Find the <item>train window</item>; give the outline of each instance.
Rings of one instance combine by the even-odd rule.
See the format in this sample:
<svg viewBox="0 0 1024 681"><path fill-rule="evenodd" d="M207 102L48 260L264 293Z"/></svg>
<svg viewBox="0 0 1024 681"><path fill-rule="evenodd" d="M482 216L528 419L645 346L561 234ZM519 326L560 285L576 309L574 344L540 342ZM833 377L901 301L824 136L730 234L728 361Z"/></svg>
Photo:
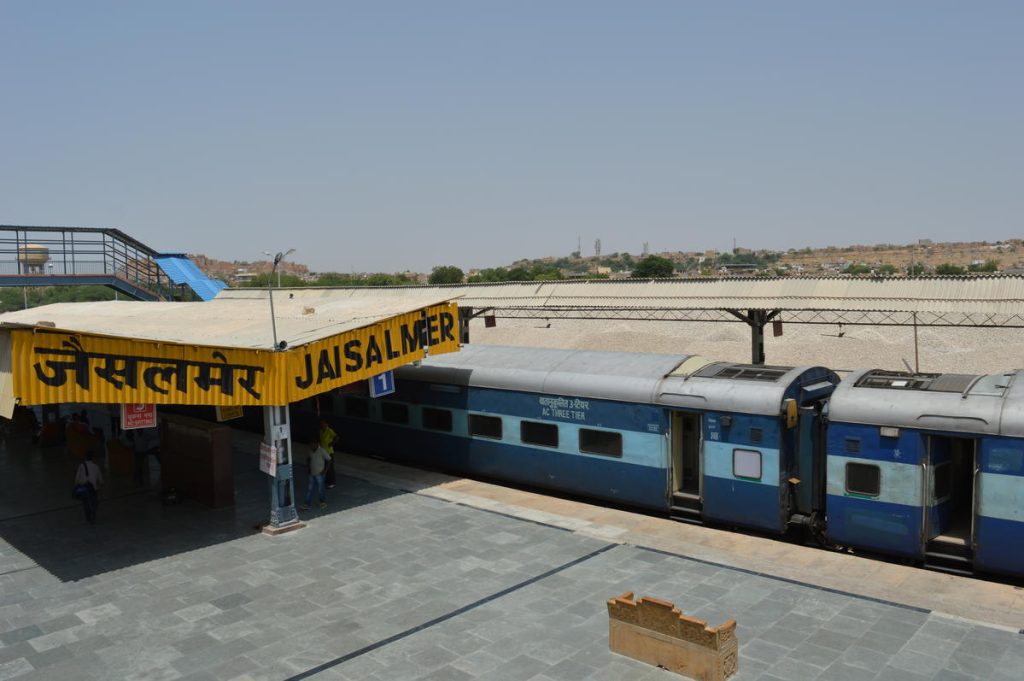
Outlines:
<svg viewBox="0 0 1024 681"><path fill-rule="evenodd" d="M500 417L482 415L480 414L470 414L468 421L470 435L487 438L498 439L502 439L502 421Z"/></svg>
<svg viewBox="0 0 1024 681"><path fill-rule="evenodd" d="M407 405L393 402L382 402L381 405L383 421L396 424L409 424L409 410Z"/></svg>
<svg viewBox="0 0 1024 681"><path fill-rule="evenodd" d="M559 442L557 425L551 424L527 421L522 421L520 429L520 438L523 443L539 445L549 447L558 447Z"/></svg>
<svg viewBox="0 0 1024 681"><path fill-rule="evenodd" d="M1024 473L1024 454L1021 450L1009 448L993 447L989 453L988 467L991 471L1001 473L1019 474Z"/></svg>
<svg viewBox="0 0 1024 681"><path fill-rule="evenodd" d="M347 416L359 418L369 418L369 401L365 398L349 396L344 399L345 412Z"/></svg>
<svg viewBox="0 0 1024 681"><path fill-rule="evenodd" d="M851 438L847 437L849 438L845 438L845 451L848 453L859 453L861 443L859 438Z"/></svg>
<svg viewBox="0 0 1024 681"><path fill-rule="evenodd" d="M763 432L762 428L752 427L750 430L750 438L751 442L757 443L761 443L763 440Z"/></svg>
<svg viewBox="0 0 1024 681"><path fill-rule="evenodd" d="M856 463L846 463L846 493L877 497L880 493L880 468L875 465Z"/></svg>
<svg viewBox="0 0 1024 681"><path fill-rule="evenodd" d="M448 410L425 407L422 410L422 415L423 427L426 429L447 432L452 432L452 413Z"/></svg>
<svg viewBox="0 0 1024 681"><path fill-rule="evenodd" d="M737 449L733 449L733 473L735 477L744 479L757 480L761 480L762 476L762 464L761 453L755 450Z"/></svg>
<svg viewBox="0 0 1024 681"><path fill-rule="evenodd" d="M621 458L623 449L622 444L622 434L617 432L602 431L587 429L579 429L579 448L581 452Z"/></svg>

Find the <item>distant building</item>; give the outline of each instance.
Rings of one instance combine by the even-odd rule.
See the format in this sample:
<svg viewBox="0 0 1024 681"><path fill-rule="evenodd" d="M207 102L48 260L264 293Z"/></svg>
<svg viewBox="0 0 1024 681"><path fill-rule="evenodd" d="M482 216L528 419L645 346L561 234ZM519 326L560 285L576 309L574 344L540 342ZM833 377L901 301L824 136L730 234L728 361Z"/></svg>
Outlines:
<svg viewBox="0 0 1024 681"><path fill-rule="evenodd" d="M230 277L234 284L239 285L244 285L252 282L257 277L257 273L241 269L239 269Z"/></svg>
<svg viewBox="0 0 1024 681"><path fill-rule="evenodd" d="M727 263L719 265L719 269L721 273L732 275L747 274L756 272L759 268L758 264L750 263Z"/></svg>

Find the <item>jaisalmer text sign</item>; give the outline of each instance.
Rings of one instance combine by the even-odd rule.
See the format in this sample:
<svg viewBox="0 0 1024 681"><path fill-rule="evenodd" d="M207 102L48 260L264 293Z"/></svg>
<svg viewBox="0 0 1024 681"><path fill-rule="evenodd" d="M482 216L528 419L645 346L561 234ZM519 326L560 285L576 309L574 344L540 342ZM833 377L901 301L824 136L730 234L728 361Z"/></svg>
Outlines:
<svg viewBox="0 0 1024 681"><path fill-rule="evenodd" d="M263 350L184 345L37 329L11 329L13 389L21 404L82 403L133 403L232 406L284 405L372 376L430 355L458 351L457 304L445 303L398 316L282 352Z"/></svg>

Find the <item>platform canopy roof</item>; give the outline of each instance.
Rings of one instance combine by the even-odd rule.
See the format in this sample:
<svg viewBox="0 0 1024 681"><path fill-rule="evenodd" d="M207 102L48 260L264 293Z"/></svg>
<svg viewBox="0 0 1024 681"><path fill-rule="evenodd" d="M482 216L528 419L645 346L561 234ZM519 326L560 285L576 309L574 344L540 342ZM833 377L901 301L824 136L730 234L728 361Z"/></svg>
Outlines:
<svg viewBox="0 0 1024 681"><path fill-rule="evenodd" d="M793 323L1019 327L1024 326L1024 277L1016 275L980 275L976 276L899 278L892 277L772 278L737 277L720 279L614 280L516 282L425 287L399 287L335 289L331 296L368 297L381 301L400 299L413 291L458 297L460 306L471 307L475 314L493 314L498 317L715 321L736 321L733 311L773 313L771 318ZM318 292L296 290L296 296L318 296ZM220 296L235 295L229 289Z"/></svg>
<svg viewBox="0 0 1024 681"><path fill-rule="evenodd" d="M15 397L25 404L75 402L246 405L286 404L372 376L423 357L427 346L431 355L459 350L458 313L452 294L426 290L388 300L329 294L296 296L287 290L274 291L276 337L282 344L275 352L268 291L261 289L234 293L228 291L209 302L107 302L54 304L0 315L0 413L10 413Z"/></svg>
<svg viewBox="0 0 1024 681"><path fill-rule="evenodd" d="M0 314L0 327L48 327L75 332L179 344L270 350L274 345L267 289L225 290L214 300L207 302L154 302L114 301L79 303L60 303ZM386 299L332 295L330 290L318 289L320 295L295 297L292 290L279 289L273 292L277 337L292 347L320 340L404 314L449 301L458 297L431 290L420 290L400 298Z"/></svg>

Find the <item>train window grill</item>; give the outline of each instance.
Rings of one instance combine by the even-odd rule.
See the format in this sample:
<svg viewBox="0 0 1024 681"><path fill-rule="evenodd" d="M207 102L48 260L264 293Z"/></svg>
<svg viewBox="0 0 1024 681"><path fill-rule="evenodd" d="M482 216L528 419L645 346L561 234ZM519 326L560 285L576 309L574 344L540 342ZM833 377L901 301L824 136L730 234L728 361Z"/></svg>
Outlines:
<svg viewBox="0 0 1024 681"><path fill-rule="evenodd" d="M351 417L360 418L369 418L369 401L364 398L348 396L344 400L344 406L346 415Z"/></svg>
<svg viewBox="0 0 1024 681"><path fill-rule="evenodd" d="M713 364L699 371L694 375L707 378L743 380L767 382L775 382L791 370L792 367L748 365L731 365Z"/></svg>
<svg viewBox="0 0 1024 681"><path fill-rule="evenodd" d="M763 432L762 428L752 427L750 430L750 438L751 442L758 443L763 442Z"/></svg>
<svg viewBox="0 0 1024 681"><path fill-rule="evenodd" d="M874 497L880 496L880 468L875 465L856 463L846 463L846 482L845 487L846 493Z"/></svg>
<svg viewBox="0 0 1024 681"><path fill-rule="evenodd" d="M736 478L759 481L762 477L762 457L760 452L754 450L738 449L733 449L733 474Z"/></svg>
<svg viewBox="0 0 1024 681"><path fill-rule="evenodd" d="M520 438L523 443L551 447L559 447L558 425L528 421L522 421L520 427Z"/></svg>
<svg viewBox="0 0 1024 681"><path fill-rule="evenodd" d="M426 429L445 432L452 432L452 414L449 410L424 407L422 410L422 415L423 427Z"/></svg>
<svg viewBox="0 0 1024 681"><path fill-rule="evenodd" d="M390 402L382 402L381 409L382 420L386 422L403 425L409 423L409 407L405 404Z"/></svg>
<svg viewBox="0 0 1024 681"><path fill-rule="evenodd" d="M846 453L859 453L861 450L861 442L859 438L845 438L844 444Z"/></svg>
<svg viewBox="0 0 1024 681"><path fill-rule="evenodd" d="M606 456L621 458L623 450L621 433L588 429L579 429L579 448L581 452Z"/></svg>
<svg viewBox="0 0 1024 681"><path fill-rule="evenodd" d="M470 414L468 418L469 434L473 436L502 440L502 421L500 417L490 416L478 414Z"/></svg>

